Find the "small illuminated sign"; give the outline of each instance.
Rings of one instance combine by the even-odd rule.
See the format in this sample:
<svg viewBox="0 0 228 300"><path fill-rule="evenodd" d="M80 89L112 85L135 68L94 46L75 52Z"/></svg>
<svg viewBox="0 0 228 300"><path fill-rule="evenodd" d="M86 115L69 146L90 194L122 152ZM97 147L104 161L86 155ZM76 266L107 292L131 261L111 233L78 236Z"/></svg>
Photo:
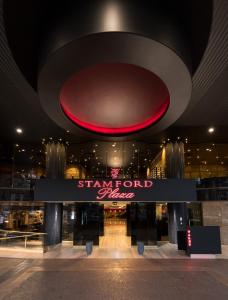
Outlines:
<svg viewBox="0 0 228 300"><path fill-rule="evenodd" d="M120 168L111 168L111 175L112 179L117 179L120 171Z"/></svg>

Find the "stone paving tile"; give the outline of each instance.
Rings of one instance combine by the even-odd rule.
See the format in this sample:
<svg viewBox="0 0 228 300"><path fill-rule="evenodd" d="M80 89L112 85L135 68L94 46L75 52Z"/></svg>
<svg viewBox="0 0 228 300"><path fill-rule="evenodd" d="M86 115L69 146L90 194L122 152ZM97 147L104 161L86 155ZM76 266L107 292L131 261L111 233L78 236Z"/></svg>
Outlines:
<svg viewBox="0 0 228 300"><path fill-rule="evenodd" d="M40 260L28 261L25 268L17 273L12 273L12 279L8 278L5 282L0 283L0 300L46 300L79 299L85 300L96 299L111 299L115 300L123 299L142 300L147 299L198 300L223 300L228 299L228 260L178 260L124 259L116 260L110 259L96 259L90 260L86 259L70 260L66 259L56 260L52 259L48 260ZM9 258L9 268L13 265Z"/></svg>

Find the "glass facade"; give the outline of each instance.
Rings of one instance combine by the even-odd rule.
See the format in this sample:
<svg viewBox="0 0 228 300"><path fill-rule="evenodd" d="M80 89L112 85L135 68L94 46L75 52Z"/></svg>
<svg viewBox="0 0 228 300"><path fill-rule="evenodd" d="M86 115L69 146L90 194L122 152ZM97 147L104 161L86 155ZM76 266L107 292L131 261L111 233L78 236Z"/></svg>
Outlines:
<svg viewBox="0 0 228 300"><path fill-rule="evenodd" d="M138 241L143 241L147 245L154 245L169 241L169 211L167 203L144 203L142 198L142 202L128 202L124 204L120 202L102 203L87 203L67 202L63 203L62 210L61 241L76 245L85 245L86 241L92 240L94 245L107 244L105 232L110 232L111 225L121 228L123 235L130 238L130 245L136 245ZM45 233L44 219L45 209L45 203L33 202L34 182L47 176L45 169L46 141L42 141L41 146L16 144L12 145L2 145L0 149L1 153L0 166L0 229L5 231L36 232ZM151 179L156 178L165 180L166 174L163 153L163 145L134 142L95 142L79 144L66 145L66 165L64 175L65 179L111 179L111 168L118 168L118 179ZM198 200L202 201L209 200L227 200L227 192L226 187L228 164L226 153L227 144L192 144L184 142L185 170L184 177L196 179ZM187 203L187 226L197 226L203 224L201 202L197 203Z"/></svg>

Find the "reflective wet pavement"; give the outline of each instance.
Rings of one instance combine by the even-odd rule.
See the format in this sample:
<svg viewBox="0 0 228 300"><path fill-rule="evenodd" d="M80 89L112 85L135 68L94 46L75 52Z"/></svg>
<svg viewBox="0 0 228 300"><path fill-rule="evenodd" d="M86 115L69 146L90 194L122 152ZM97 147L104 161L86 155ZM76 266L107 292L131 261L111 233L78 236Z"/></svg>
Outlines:
<svg viewBox="0 0 228 300"><path fill-rule="evenodd" d="M213 299L222 300L228 299L228 260L182 260L168 259L162 260L158 259L154 260L150 259L95 259L91 260L85 259L67 260L69 259L39 259L33 260L11 259L6 259L0 258L0 299L17 300L27 300L86 299L171 299L175 300L182 299Z"/></svg>

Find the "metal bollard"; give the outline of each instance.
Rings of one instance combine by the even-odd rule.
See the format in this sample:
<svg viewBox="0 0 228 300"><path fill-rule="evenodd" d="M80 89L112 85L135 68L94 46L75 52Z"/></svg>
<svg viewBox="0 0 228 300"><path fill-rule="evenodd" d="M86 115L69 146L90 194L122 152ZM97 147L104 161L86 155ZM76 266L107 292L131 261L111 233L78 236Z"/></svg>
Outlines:
<svg viewBox="0 0 228 300"><path fill-rule="evenodd" d="M93 248L93 241L87 241L86 244L86 251L87 255L91 255Z"/></svg>
<svg viewBox="0 0 228 300"><path fill-rule="evenodd" d="M143 255L144 251L144 242L137 242L138 249L138 253L139 255Z"/></svg>

